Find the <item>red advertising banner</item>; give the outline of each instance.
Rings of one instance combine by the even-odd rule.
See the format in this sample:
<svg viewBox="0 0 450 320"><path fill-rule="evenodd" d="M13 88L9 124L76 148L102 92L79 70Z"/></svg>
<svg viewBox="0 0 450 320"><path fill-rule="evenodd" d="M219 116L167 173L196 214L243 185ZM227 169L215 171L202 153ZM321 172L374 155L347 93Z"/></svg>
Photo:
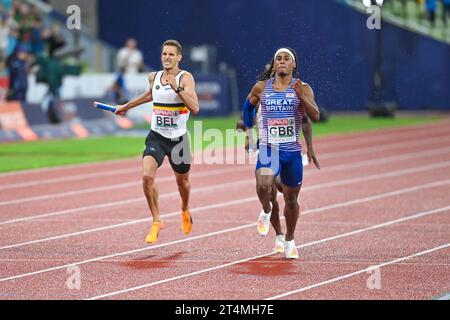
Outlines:
<svg viewBox="0 0 450 320"><path fill-rule="evenodd" d="M28 141L37 139L36 134L31 130L29 126L21 105L19 102L0 102L0 129L5 130L14 130L21 135L23 139Z"/></svg>

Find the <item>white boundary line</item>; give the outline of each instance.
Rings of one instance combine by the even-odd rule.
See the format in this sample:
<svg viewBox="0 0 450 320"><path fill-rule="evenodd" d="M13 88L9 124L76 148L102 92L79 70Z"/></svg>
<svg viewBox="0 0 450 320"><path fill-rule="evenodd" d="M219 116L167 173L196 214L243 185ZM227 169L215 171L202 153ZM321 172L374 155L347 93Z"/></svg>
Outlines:
<svg viewBox="0 0 450 320"><path fill-rule="evenodd" d="M103 192L105 191L131 187L136 186L141 186L142 184L138 182L128 182L126 183L116 184L105 186L66 192L49 194L18 199L3 201L0 202L0 206L14 204L40 200L51 199L59 197L71 196L76 195L87 193ZM234 168L218 169L207 171L202 171L191 175L189 179L193 179L218 175L231 172L248 171L249 167L238 167L240 168L232 167ZM157 177L157 183L172 182L176 182L174 174L167 176Z"/></svg>
<svg viewBox="0 0 450 320"><path fill-rule="evenodd" d="M232 228L226 229L215 232L208 233L193 237L189 238L182 239L149 247L142 248L108 255L85 260L78 262L55 267L50 268L28 273L23 274L0 279L0 282L2 282L16 279L34 275L52 271L63 269L71 266L75 266L97 261L99 261L115 257L132 254L144 251L151 250L162 247L165 247L170 245L182 243L199 239L213 236L247 228L254 227L257 223L252 223ZM227 203L227 205L237 204L241 204L247 202L256 201L257 199L255 196L250 198L242 199ZM433 183L433 187L434 186L440 183L442 185L450 183L450 180L444 180L446 181L437 182ZM203 209L207 208L209 209L223 206L223 204L217 204L206 207L203 207ZM415 187L418 191L422 188L427 188L423 185ZM374 200L374 196L372 196L370 200ZM345 206L343 203L341 206ZM316 211L319 209L315 209ZM396 221L400 219L394 220Z"/></svg>
<svg viewBox="0 0 450 320"><path fill-rule="evenodd" d="M386 157L379 159L364 160L359 162L354 162L350 164L338 165L327 168L324 168L322 172L327 172L349 168L356 168L362 166L374 164L381 164L388 163L410 159L444 154L450 152L450 148L444 148L442 149L437 149L426 152L422 150L418 152L414 152ZM56 193L10 200L0 201L0 206L5 205L17 204L18 203L22 204L26 202L43 200L89 193L102 192L112 190L142 185L137 182L127 182L129 183L116 184L72 191L68 192ZM245 171L249 170L248 166L237 168L233 167L208 171L203 171L192 174L191 178L203 177L212 175L216 175L224 173L241 171ZM160 183L175 181L174 176L164 176L157 179L159 184ZM313 171L308 173L308 176L320 174L320 171Z"/></svg>
<svg viewBox="0 0 450 320"><path fill-rule="evenodd" d="M433 300L450 300L450 291L449 293L441 295L442 296L439 296Z"/></svg>
<svg viewBox="0 0 450 320"><path fill-rule="evenodd" d="M84 174L65 176L54 178L42 180L36 180L28 182L24 182L13 184L0 185L0 190L6 190L18 188L22 188L36 186L40 186L46 184L56 183L61 182L71 182L76 180L80 180L108 176L133 173L139 171L135 167L131 168L113 170L103 171Z"/></svg>
<svg viewBox="0 0 450 320"><path fill-rule="evenodd" d="M78 164L72 164L62 165L51 167L31 169L27 169L13 172L0 173L0 179L4 177L16 176L28 174L41 173L58 171L68 169L76 169L88 167L92 167L94 168L98 166L102 166L110 164L115 164L123 162L128 162L137 161L141 158L138 156L136 157L126 158L122 159L106 160L101 160L93 162Z"/></svg>
<svg viewBox="0 0 450 320"><path fill-rule="evenodd" d="M391 177L411 173L415 173L428 170L432 170L438 168L450 166L450 161L445 163L441 163L408 169L390 172L382 174L337 181L338 182L320 184L305 188L303 192L311 191L324 188L339 186L356 182L379 179L387 177ZM9 249L17 247L49 241L101 231L152 221L151 218L142 218L144 219L135 220L122 223L105 226L56 236L3 246L0 250ZM351 204L355 204L381 198L398 195L405 193L412 192L426 188L444 185L438 181L429 184L406 188L397 190L383 194L349 201L328 206L307 210L301 214L304 215L345 206ZM199 188L194 191L211 191L218 188L220 189L231 184L226 182L225 184L208 187ZM255 180L243 180L238 182L232 183L233 187L240 184L246 184ZM161 215L162 218L170 217L179 214L179 211ZM218 203L215 205L225 206L235 203L235 201ZM200 211L203 207L192 208L190 212ZM178 195L178 191L165 195L169 196ZM244 199L257 200L256 196ZM212 207L208 205L205 207L209 209Z"/></svg>
<svg viewBox="0 0 450 320"><path fill-rule="evenodd" d="M75 212L87 210L103 208L118 205L126 204L142 200L144 198L140 197L126 200L119 200L121 201L103 203L84 207L80 207L58 211L51 212L8 220L0 221L0 226L2 225L26 221L53 216L68 214ZM415 157L421 157L423 152L415 152L417 153L388 157L381 159L377 159L364 161L341 165L334 166L330 168L321 170L323 172L328 172L351 169L368 165L389 163L393 161L400 161L406 159L411 159ZM447 149L437 150L432 152L428 152L427 155L431 156L432 155L449 152L450 148L445 148ZM309 172L309 176L321 173L318 171ZM227 171L230 169L218 169L221 170ZM242 170L246 170L248 168L242 168ZM309 188L307 187L302 190L306 190ZM208 175L206 171L204 175ZM230 168L231 171L234 168ZM10 201L16 201L15 199ZM334 184L332 183L328 185Z"/></svg>
<svg viewBox="0 0 450 320"><path fill-rule="evenodd" d="M15 223L56 216L70 214L81 211L105 208L114 206L127 204L135 202L142 201L143 197L104 203L88 206L56 211L14 219L2 221L0 221L0 226ZM449 162L433 164L421 167L416 167L395 171L388 172L383 174L378 174L364 177L364 176L357 178L344 180L303 188L303 192L306 192L311 189L316 189L319 187L330 187L337 186L349 183L357 182L376 179L385 177L389 177L434 169L445 167L449 165ZM165 193L159 197L162 198L178 195L178 192L173 192L169 193ZM338 170L352 168L352 164L348 164ZM228 186L228 184L227 183L220 185L223 187ZM197 189L197 191L204 190L205 187ZM237 183L231 182L233 183L228 183L232 186ZM254 180L246 180L247 183Z"/></svg>
<svg viewBox="0 0 450 320"><path fill-rule="evenodd" d="M328 144L328 138L337 138L341 141L350 140L360 141L360 134L371 136L382 136L396 134L398 130L400 134L405 134L412 133L409 131L428 130L437 126L444 125L447 120L443 119L435 122L411 125L407 126L384 128L379 130L370 130L366 131L335 134L317 138L315 144ZM0 173L0 178L28 174L58 171L68 169L75 169L87 167L92 167L103 166L109 164L114 164L122 162L126 162L139 161L141 158L138 156L124 159L102 160L88 163L63 165L52 167L32 169L27 169L14 172ZM446 132L446 127L444 127L443 132ZM437 132L438 133L442 132L440 128Z"/></svg>
<svg viewBox="0 0 450 320"><path fill-rule="evenodd" d="M88 298L87 300L95 300L113 296L150 287L169 282L217 270L245 262L277 254L278 253L269 253L232 262L186 274L169 278L122 290L109 293ZM410 216L394 220L388 221L384 223L375 225L369 227L356 230L335 236L311 242L303 245L297 246L298 248L302 248L319 244L346 237L365 232L385 227L394 224L399 223L429 215L444 212L450 210L450 206L423 212L420 212ZM450 247L450 244L446 245ZM364 269L364 272L368 269Z"/></svg>
<svg viewBox="0 0 450 320"><path fill-rule="evenodd" d="M95 173L90 173L64 176L55 178L38 180L27 182L23 182L12 184L8 184L0 185L0 191L5 190L35 186L39 185L55 183L94 178L102 176L112 176L120 174L137 173L142 170L133 166L133 168L111 170ZM376 152L394 150L399 147L405 146L405 142L386 144L380 146L372 146L365 148L360 148L356 150L351 150L335 152L326 152L318 158L328 159L332 159L354 155L358 155ZM435 138L427 138L423 139L417 139L412 142L408 143L407 147L414 146L418 146L427 145L432 142L442 142L450 139L442 139L438 140ZM237 164L240 165L251 165L252 163Z"/></svg>
<svg viewBox="0 0 450 320"><path fill-rule="evenodd" d="M383 145L387 142L392 141L394 134L396 139L406 139L411 136L415 137L422 132L413 131L409 132L398 132L400 133L393 132L389 134L382 135L380 140L377 136L373 137L372 135L356 136L353 139L356 143L349 144L347 141L339 141L341 140L330 142L333 147L344 147L349 145L357 148L361 145L370 144L376 145L379 144ZM436 134L450 133L447 128L443 127L444 128L434 129ZM429 132L430 128L426 128L426 132ZM407 141L402 141L403 144L407 143ZM438 140L438 137L433 139Z"/></svg>
<svg viewBox="0 0 450 320"><path fill-rule="evenodd" d="M394 143L390 144L357 149L345 151L328 152L323 155L317 154L319 160L326 159L331 159L350 156L355 155L357 156L365 154L369 154L373 152L379 152L377 153L388 151L395 150L402 147L416 147L427 146L431 143L437 143L446 142L450 141L450 138L443 138L439 140L436 138L428 138L424 139L421 139L410 142L405 143L405 142Z"/></svg>
<svg viewBox="0 0 450 320"><path fill-rule="evenodd" d="M0 221L0 226L3 225L26 221L55 216L69 214L80 211L105 208L113 206L120 205L128 204L141 201L145 201L145 198L139 197L140 198L135 198L100 204L64 210L46 213L33 216L26 217L3 221ZM241 180L243 181L230 182L222 184L217 184L213 186L210 185L203 187L191 190L197 192L202 191L212 191L216 189L220 189L225 187L234 186L247 183L254 180ZM175 192L165 193L159 196L159 199L168 198L174 196L179 196L179 191L173 191Z"/></svg>
<svg viewBox="0 0 450 320"><path fill-rule="evenodd" d="M450 247L450 243L449 243L423 251L414 254L399 258L386 262L363 269L334 278L318 283L308 286L287 292L282 294L267 298L264 300L273 300L278 299L294 294L302 292L325 285L340 281L351 277L383 267L417 257Z"/></svg>
<svg viewBox="0 0 450 320"><path fill-rule="evenodd" d="M76 169L80 168L104 166L106 164L114 164L122 162L126 162L139 161L141 158L137 156L132 158L108 160L101 160L88 163L70 164L46 168L28 169L12 172L0 173L0 179L4 177L38 173L64 170L67 169ZM327 137L332 137L350 141L360 139L357 135L360 133L364 134L375 135L375 136L379 134L383 137L386 133L386 131L394 131L390 134L396 134L397 129L402 134L406 134L410 131L419 130L427 130L435 125L441 125L441 120L434 123L429 123L393 128L387 128L381 131L366 131L338 134L330 136L320 137L316 140L316 144L328 143L326 140ZM443 119L442 124L446 121Z"/></svg>

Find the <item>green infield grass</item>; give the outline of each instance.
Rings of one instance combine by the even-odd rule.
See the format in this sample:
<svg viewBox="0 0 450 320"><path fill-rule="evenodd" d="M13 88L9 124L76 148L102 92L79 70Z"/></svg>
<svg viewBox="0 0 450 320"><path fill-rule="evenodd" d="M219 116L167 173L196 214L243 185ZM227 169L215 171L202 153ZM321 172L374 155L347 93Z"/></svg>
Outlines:
<svg viewBox="0 0 450 320"><path fill-rule="evenodd" d="M107 160L127 158L141 155L144 147L145 131L149 129L149 124L137 126L142 130L142 136L132 137L119 136L95 137L84 139L52 140L44 140L32 142L8 143L0 144L0 172L5 172L18 170L92 162ZM438 121L444 117L440 116L425 115L417 115L401 116L394 118L370 118L364 115L332 115L327 123L313 123L313 133L314 137L333 134L372 130L392 127L396 127ZM193 149L207 148L213 145L219 147L243 143L243 133L238 133L239 139L232 137L236 122L237 116L222 118L202 118L192 117L188 125L191 137L195 137L195 142L191 141ZM229 139L225 139L227 132L227 128Z"/></svg>

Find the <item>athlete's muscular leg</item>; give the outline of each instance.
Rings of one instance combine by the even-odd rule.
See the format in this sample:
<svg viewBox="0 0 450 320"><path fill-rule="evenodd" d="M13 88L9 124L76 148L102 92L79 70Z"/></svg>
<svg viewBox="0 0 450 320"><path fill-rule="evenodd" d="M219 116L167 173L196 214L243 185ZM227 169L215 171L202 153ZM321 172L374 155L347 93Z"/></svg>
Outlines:
<svg viewBox="0 0 450 320"><path fill-rule="evenodd" d="M262 206L265 213L269 213L271 210L271 205L270 205L272 194L272 188L275 177L272 169L263 167L256 171L256 178L257 186L256 184L257 194Z"/></svg>
<svg viewBox="0 0 450 320"><path fill-rule="evenodd" d="M184 174L177 173L175 172L176 179L178 187L179 192L182 200L181 207L182 211L186 211L189 207L190 187L189 176L189 172L188 172Z"/></svg>
<svg viewBox="0 0 450 320"><path fill-rule="evenodd" d="M158 165L155 159L151 156L145 156L143 159L143 189L151 212L153 217L154 222L160 221L160 216L158 204L158 199L159 193L155 182L155 178Z"/></svg>
<svg viewBox="0 0 450 320"><path fill-rule="evenodd" d="M271 200L272 206L272 213L270 221L276 233L276 235L282 235L281 225L279 215L279 205L277 199L277 187L275 183L272 186Z"/></svg>
<svg viewBox="0 0 450 320"><path fill-rule="evenodd" d="M299 214L299 210L298 197L301 187L302 186L296 187L290 187L283 184L283 194L285 202L284 217L285 215L287 230L285 240L290 241L294 239L294 234Z"/></svg>

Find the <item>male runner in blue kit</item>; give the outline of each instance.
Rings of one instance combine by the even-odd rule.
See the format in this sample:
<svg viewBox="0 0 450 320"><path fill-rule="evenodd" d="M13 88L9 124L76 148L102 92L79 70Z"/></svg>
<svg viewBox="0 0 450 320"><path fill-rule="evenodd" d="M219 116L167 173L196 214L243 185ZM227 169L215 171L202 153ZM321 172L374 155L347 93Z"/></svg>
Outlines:
<svg viewBox="0 0 450 320"><path fill-rule="evenodd" d="M277 242L284 244L277 252L284 252L287 259L298 259L299 255L294 240L294 234L299 213L298 195L302 185L303 173L302 158L301 154L302 148L299 138L299 131L306 116L313 121L319 121L320 117L319 109L314 99L314 93L309 85L294 77L297 67L297 58L294 50L287 48L280 48L275 54L270 67L253 87L244 105L243 111L245 128L251 126L247 115L259 104L260 119L259 132L259 150L256 168L257 194L263 208L258 219L258 233L263 236L268 235L271 218L272 208L272 187L277 176L280 177L285 204L284 213L287 228L286 237L277 234Z"/></svg>

